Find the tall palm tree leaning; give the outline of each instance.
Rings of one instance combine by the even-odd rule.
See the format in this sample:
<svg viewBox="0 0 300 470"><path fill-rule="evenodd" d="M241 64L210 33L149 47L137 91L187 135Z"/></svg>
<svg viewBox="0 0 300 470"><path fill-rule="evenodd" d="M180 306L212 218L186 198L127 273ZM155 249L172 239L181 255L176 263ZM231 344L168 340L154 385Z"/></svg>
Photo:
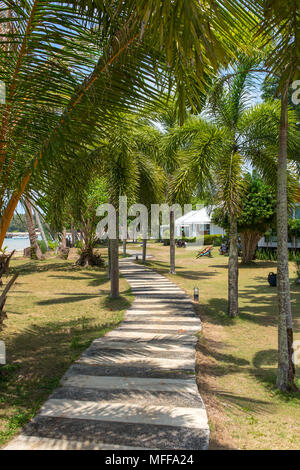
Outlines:
<svg viewBox="0 0 300 470"><path fill-rule="evenodd" d="M281 3L277 0L260 0L255 4L261 25L258 34L263 36L267 43L271 43L271 51L266 63L272 73L281 78L278 93L281 93L281 113L278 152L277 197L278 278L278 311L279 315L278 356L278 363L277 386L279 390L286 391L295 390L295 367L293 361L293 325L291 308L289 275L288 254L287 191L288 132L293 123L290 119L288 111L288 91L292 82L300 78L299 64L300 60L300 44L299 27L300 23L299 0L293 0Z"/></svg>
<svg viewBox="0 0 300 470"><path fill-rule="evenodd" d="M235 318L239 313L238 294L238 245L237 218L242 207L243 185L243 172L246 164L250 163L267 182L274 187L276 180L277 167L276 162L276 150L278 143L278 131L280 120L280 110L277 103L269 102L253 106L249 106L249 98L252 86L251 79L254 75L251 71L255 65L255 60L244 59L236 65L225 83L224 76L213 87L206 111L208 120L198 117L194 117L188 120L182 128L175 129L168 138L171 149L176 145L183 162L172 183L174 196L182 200L197 189L201 191L207 189L213 192L218 203L223 204L230 218L230 247L228 273L228 315ZM296 123L298 118L294 112L290 110L289 149L290 158L294 157L298 142Z"/></svg>
<svg viewBox="0 0 300 470"><path fill-rule="evenodd" d="M48 249L48 241L46 236L45 233L42 223L41 218L39 212L36 207L33 207L33 211L38 227L41 234L42 239L44 242L47 249Z"/></svg>
<svg viewBox="0 0 300 470"><path fill-rule="evenodd" d="M37 259L39 260L43 258L42 253L40 247L38 243L37 237L35 229L35 225L33 215L32 204L30 198L23 198L24 203L26 220L28 231L30 243L30 257L33 259Z"/></svg>

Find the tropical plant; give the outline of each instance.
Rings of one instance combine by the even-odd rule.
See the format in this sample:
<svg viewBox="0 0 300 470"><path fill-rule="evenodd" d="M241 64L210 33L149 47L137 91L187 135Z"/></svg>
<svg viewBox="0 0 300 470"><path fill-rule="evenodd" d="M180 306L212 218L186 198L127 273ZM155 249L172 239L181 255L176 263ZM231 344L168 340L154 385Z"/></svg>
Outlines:
<svg viewBox="0 0 300 470"><path fill-rule="evenodd" d="M295 390L295 366L293 362L293 327L290 292L288 253L288 222L287 199L287 173L288 151L288 128L294 124L290 121L288 112L289 88L293 81L300 77L300 70L298 66L300 58L300 38L299 29L300 21L299 0L291 0L283 3L278 0L260 0L255 3L255 8L260 20L260 27L258 32L263 38L265 42L271 44L271 49L266 61L266 65L274 76L279 78L279 84L277 92L281 97L281 115L279 132L277 186L277 233L278 275L277 279L278 297L279 329L278 342L279 348L278 363L277 386L281 391Z"/></svg>
<svg viewBox="0 0 300 470"><path fill-rule="evenodd" d="M122 123L121 119L113 129L112 127L110 136L104 140L99 142L97 149L94 151L102 163L102 169L101 173L107 183L109 198L109 202L113 205L116 210L116 223L117 227L116 238L109 240L109 268L111 284L111 297L116 299L119 295L119 237L127 238L127 217L120 225L126 224L124 231L126 231L126 235L119 233L119 197L126 196L129 204L137 202L143 204L149 208L152 204L158 202L163 188L163 177L162 172L155 159L157 149L154 138L157 138L157 132L151 127L133 120L129 126L128 116ZM145 241L143 251L145 258L146 254ZM143 240L146 240L148 234L143 234Z"/></svg>
<svg viewBox="0 0 300 470"><path fill-rule="evenodd" d="M102 203L107 202L108 195L105 181L98 176L100 172L98 162L94 159L87 160L81 159L75 166L71 166L67 161L64 166L55 167L48 171L46 181L42 187L42 193L37 200L37 204L42 208L46 215L47 220L55 231L61 234L61 240L60 253L63 255L69 251L66 244L66 226L74 225L80 230L82 238L79 252L80 256L76 263L81 266L98 266L103 265L103 260L93 251L97 242L96 227L98 221L96 215L97 207Z"/></svg>
<svg viewBox="0 0 300 470"><path fill-rule="evenodd" d="M238 231L240 235L242 248L242 263L248 263L253 260L258 242L275 222L276 208L276 202L273 188L264 183L263 180L256 175L252 175L248 173L245 177L245 191L242 204L242 209L237 221L238 225ZM221 209L218 208L213 211L212 220L215 224L228 230L229 226L229 221L228 214Z"/></svg>
<svg viewBox="0 0 300 470"><path fill-rule="evenodd" d="M288 235L292 240L293 247L296 248L297 240L299 237L300 239L300 219L291 219L291 217L288 221Z"/></svg>
<svg viewBox="0 0 300 470"><path fill-rule="evenodd" d="M213 86L206 113L210 117L209 121L199 117L192 118L181 128L176 129L169 137L169 147L173 153L176 149L184 160L172 184L174 195L183 200L194 191L210 190L213 194L217 203L222 204L229 217L229 229L230 245L228 279L228 314L233 317L238 315L238 219L241 212L243 199L245 193L244 174L245 165L250 163L271 187L275 186L277 168L276 161L280 115L278 103L270 102L252 106L249 105L249 97L251 92L253 75L252 71L257 65L257 59L244 58L230 70L229 76L223 75ZM291 158L297 158L299 139L296 130L297 117L294 112L290 110L289 146L288 150ZM294 185L294 180L291 176L290 185Z"/></svg>
<svg viewBox="0 0 300 470"><path fill-rule="evenodd" d="M27 229L25 214L15 212L15 213L12 218L11 223L8 229L9 232L25 232Z"/></svg>
<svg viewBox="0 0 300 470"><path fill-rule="evenodd" d="M165 246L170 246L170 273L176 275L176 261L175 252L176 248L175 239L175 213L174 206L176 203L176 199L170 189L170 182L174 174L178 169L180 165L180 159L176 151L172 152L173 148L169 146L169 140L168 136L172 134L174 128L180 124L180 121L178 117L176 103L174 100L166 99L164 108L159 110L151 116L160 130L161 136L159 147L159 151L157 155L157 161L163 170L164 172L166 182L164 194L165 202L169 204L170 208L169 215L169 229L164 231L163 237ZM204 99L203 93L199 95L201 107L203 105ZM184 113L184 121L188 118L189 114L185 108Z"/></svg>
<svg viewBox="0 0 300 470"><path fill-rule="evenodd" d="M6 85L6 103L0 108L0 141L0 246L21 196L36 174L42 173L45 167L56 159L76 159L80 153L100 132L104 135L121 110L135 110L138 104L143 104L158 97L163 89L174 90L179 108L183 110L188 101L193 108L197 105L199 92L206 78L221 64L227 63L234 52L235 45L243 40L241 31L245 34L248 22L255 23L248 10L241 8L238 1L211 1L200 5L198 1L172 0L162 2L157 0L135 1L90 1L85 0L63 1L25 0L20 3L7 0L2 2L0 7L2 43L0 50L0 74Z"/></svg>
<svg viewBox="0 0 300 470"><path fill-rule="evenodd" d="M295 261L296 272L297 278L298 283L300 280L300 258L298 257Z"/></svg>
<svg viewBox="0 0 300 470"><path fill-rule="evenodd" d="M37 235L35 230L35 226L33 217L32 204L30 199L28 198L24 198L24 203L26 219L29 237L30 243L30 258L33 259L41 260L43 257L42 252L40 246L38 242Z"/></svg>

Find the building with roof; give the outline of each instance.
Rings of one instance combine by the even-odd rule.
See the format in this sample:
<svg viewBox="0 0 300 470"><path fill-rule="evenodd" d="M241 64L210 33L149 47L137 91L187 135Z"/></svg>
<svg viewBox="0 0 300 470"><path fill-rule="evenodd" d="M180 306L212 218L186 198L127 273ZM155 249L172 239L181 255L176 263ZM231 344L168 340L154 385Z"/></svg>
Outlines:
<svg viewBox="0 0 300 470"><path fill-rule="evenodd" d="M215 225L211 222L211 216L207 208L203 208L200 210L194 210L176 219L175 224L175 238L187 237L189 238L200 237L204 235L220 235L224 236L225 232L222 228ZM160 230L161 238L164 238L164 232L169 231L169 225L161 225Z"/></svg>

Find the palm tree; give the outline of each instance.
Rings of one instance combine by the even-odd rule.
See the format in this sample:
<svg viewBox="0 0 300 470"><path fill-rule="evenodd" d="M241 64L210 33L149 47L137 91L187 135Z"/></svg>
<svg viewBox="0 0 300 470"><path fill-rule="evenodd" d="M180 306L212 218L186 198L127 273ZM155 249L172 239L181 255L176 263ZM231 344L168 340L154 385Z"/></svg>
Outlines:
<svg viewBox="0 0 300 470"><path fill-rule="evenodd" d="M46 164L52 164L54 159L73 158L102 132L104 134L120 111L136 109L137 104L144 104L158 97L162 89L174 89L179 107L183 111L187 101L194 107L198 100L198 93L204 78L221 64L227 63L234 51L233 44L241 42L240 25L247 27L247 23L252 21L248 11L240 8L238 1L211 1L204 5L195 0L187 2L183 0L160 2L153 0L142 2L134 0L111 2L75 1L61 2L58 8L57 1L26 0L21 3L4 1L0 10L3 45L0 49L0 74L6 85L7 91L6 104L1 107L0 142L0 247L15 209L34 174L42 172Z"/></svg>
<svg viewBox="0 0 300 470"><path fill-rule="evenodd" d="M30 242L30 257L33 259L37 259L39 260L43 258L42 253L40 247L38 243L37 237L35 229L35 225L33 217L32 206L31 202L29 198L24 198L24 202L26 219L28 230Z"/></svg>
<svg viewBox="0 0 300 470"><path fill-rule="evenodd" d="M81 231L80 256L76 263L81 266L99 266L103 264L103 260L93 251L97 241L96 232L97 219L96 212L98 206L102 203L107 202L107 192L105 181L99 177L100 171L100 162L95 158L85 158L85 154L78 161L76 165L71 165L68 160L58 166L52 166L44 175L43 181L37 181L40 190L36 198L36 205L42 208L51 227L57 232L61 234L61 255L67 255L66 234L66 226L76 226ZM72 239L76 238L76 234L73 227Z"/></svg>
<svg viewBox="0 0 300 470"><path fill-rule="evenodd" d="M165 174L162 167L158 164L161 140L162 137L160 132L150 123L144 123L146 124L141 123L137 128L135 134L135 142L137 147L137 151L136 155L139 169L139 180L137 196L137 201L145 206L148 210L149 215L151 212L151 206L154 204L160 204L164 197L164 189L166 182ZM142 262L146 264L147 248L147 238L143 235L142 246Z"/></svg>
<svg viewBox="0 0 300 470"><path fill-rule="evenodd" d="M271 73L279 78L279 86L277 92L281 94L281 112L278 147L277 198L277 227L278 279L277 283L278 291L279 332L278 339L279 348L278 363L277 388L284 391L292 390L296 388L294 380L295 374L295 367L293 361L293 325L291 307L288 256L287 182L288 148L288 130L294 123L290 121L288 110L288 93L291 83L300 78L299 67L299 4L298 0L292 0L280 5L277 0L260 0L255 3L256 12L260 20L260 27L258 33L269 46L269 54L266 61L266 65Z"/></svg>
<svg viewBox="0 0 300 470"><path fill-rule="evenodd" d="M280 111L277 103L269 102L249 107L249 94L251 90L251 69L253 65L248 59L244 59L241 63L237 64L234 71L226 81L226 86L224 76L214 87L206 112L209 117L209 122L198 117L190 119L182 128L175 130L169 138L169 147L177 148L184 161L173 182L173 192L176 197L183 198L197 188L202 191L206 188L215 192L216 200L223 204L225 210L229 215L230 231L230 245L228 279L228 314L232 317L238 316L238 242L237 219L242 206L244 169L249 162L264 178L268 183L274 187L276 179L276 146L278 142L278 131L280 119ZM294 157L298 140L296 128L297 118L294 112L290 110L290 122L291 120L289 147L290 157Z"/></svg>
<svg viewBox="0 0 300 470"><path fill-rule="evenodd" d="M162 172L155 160L154 155L156 151L155 143L151 136L155 137L155 130L149 126L137 121L126 116L126 119L120 117L119 122L111 129L111 133L106 139L99 142L96 150L92 152L98 158L102 165L100 170L107 183L109 197L109 201L116 209L117 224L116 238L109 240L109 269L111 284L111 298L119 298L119 198L126 195L129 205L136 202L142 203L150 207L151 204L156 202L162 192L162 187L163 181ZM145 252L145 242L144 244L144 254Z"/></svg>
<svg viewBox="0 0 300 470"><path fill-rule="evenodd" d="M33 207L33 210L34 216L36 220L39 230L41 234L42 239L44 242L47 249L48 249L48 241L46 236L45 233L42 223L41 218L39 212L36 207Z"/></svg>
<svg viewBox="0 0 300 470"><path fill-rule="evenodd" d="M164 171L165 177L165 181L169 182L176 171L178 170L180 163L177 152L168 146L169 141L168 137L172 132L176 125L180 125L180 118L178 115L178 109L174 100L166 98L165 106L152 116L151 116L159 127L161 134L159 149L157 156L157 161L158 163ZM175 201L171 192L169 184L166 184L164 197L165 201L170 204L169 225L170 253L170 274L176 274L175 240L175 214L174 207ZM184 111L184 120L186 120L188 116L186 108ZM204 98L202 93L199 97Z"/></svg>

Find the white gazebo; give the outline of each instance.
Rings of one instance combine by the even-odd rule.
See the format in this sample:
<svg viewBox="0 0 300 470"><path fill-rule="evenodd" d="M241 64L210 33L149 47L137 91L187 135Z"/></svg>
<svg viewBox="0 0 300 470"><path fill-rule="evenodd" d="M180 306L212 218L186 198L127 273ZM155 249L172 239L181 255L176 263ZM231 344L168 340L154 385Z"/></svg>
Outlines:
<svg viewBox="0 0 300 470"><path fill-rule="evenodd" d="M203 208L200 210L194 210L176 219L175 224L175 238L181 238L182 236L192 238L196 237L200 237L204 235L220 235L224 236L225 232L222 228L215 225L211 222L211 217L209 213L207 208ZM164 238L164 232L169 229L169 225L161 225L160 230L161 237Z"/></svg>

